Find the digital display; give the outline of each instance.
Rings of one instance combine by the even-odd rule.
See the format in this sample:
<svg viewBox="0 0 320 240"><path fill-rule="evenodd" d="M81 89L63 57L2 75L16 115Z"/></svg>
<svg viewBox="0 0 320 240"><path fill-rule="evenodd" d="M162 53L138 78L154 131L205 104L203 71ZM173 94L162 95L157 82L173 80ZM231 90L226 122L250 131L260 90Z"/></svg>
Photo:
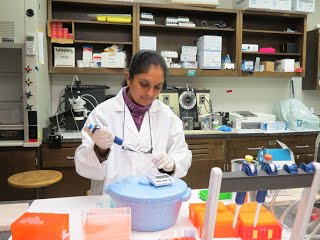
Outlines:
<svg viewBox="0 0 320 240"><path fill-rule="evenodd" d="M164 179L169 177L166 175L156 175L155 178L158 179Z"/></svg>

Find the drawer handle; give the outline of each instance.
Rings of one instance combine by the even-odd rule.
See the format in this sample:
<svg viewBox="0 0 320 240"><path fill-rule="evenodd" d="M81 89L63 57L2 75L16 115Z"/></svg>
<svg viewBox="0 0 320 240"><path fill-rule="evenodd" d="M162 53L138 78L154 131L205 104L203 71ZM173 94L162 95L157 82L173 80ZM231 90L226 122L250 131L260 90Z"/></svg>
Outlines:
<svg viewBox="0 0 320 240"><path fill-rule="evenodd" d="M67 156L67 160L74 160L74 157Z"/></svg>
<svg viewBox="0 0 320 240"><path fill-rule="evenodd" d="M254 148L247 148L248 152L249 151L261 150L261 147L258 147Z"/></svg>
<svg viewBox="0 0 320 240"><path fill-rule="evenodd" d="M298 149L309 148L309 145L305 145L299 146L300 145L296 146L294 146Z"/></svg>

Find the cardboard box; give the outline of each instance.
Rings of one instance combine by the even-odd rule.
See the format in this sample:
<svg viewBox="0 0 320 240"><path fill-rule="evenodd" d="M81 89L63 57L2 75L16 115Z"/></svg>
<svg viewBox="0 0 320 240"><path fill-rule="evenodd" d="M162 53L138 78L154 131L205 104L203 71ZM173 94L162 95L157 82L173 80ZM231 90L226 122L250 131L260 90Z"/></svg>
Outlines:
<svg viewBox="0 0 320 240"><path fill-rule="evenodd" d="M198 54L202 54L203 52L203 51L207 50L220 51L222 50L222 37L220 36L215 36L205 35L201 37L200 37L197 42Z"/></svg>
<svg viewBox="0 0 320 240"><path fill-rule="evenodd" d="M149 36L140 36L140 50L151 50L156 51L157 49L157 37Z"/></svg>
<svg viewBox="0 0 320 240"><path fill-rule="evenodd" d="M274 68L276 72L294 72L295 68L295 59L282 59L280 60L276 60L275 63L275 68Z"/></svg>
<svg viewBox="0 0 320 240"><path fill-rule="evenodd" d="M54 47L54 66L57 67L75 67L75 48L73 47Z"/></svg>
<svg viewBox="0 0 320 240"><path fill-rule="evenodd" d="M241 10L248 9L270 9L271 7L271 0L234 0L234 8L239 9L243 9Z"/></svg>
<svg viewBox="0 0 320 240"><path fill-rule="evenodd" d="M101 67L112 68L125 68L126 66L126 56L125 52L119 52L115 53L109 52L104 52L102 53L101 54Z"/></svg>
<svg viewBox="0 0 320 240"><path fill-rule="evenodd" d="M292 0L292 10L297 12L306 13L311 13L315 12L315 0Z"/></svg>
<svg viewBox="0 0 320 240"><path fill-rule="evenodd" d="M258 52L259 50L259 45L255 44L242 44L242 52Z"/></svg>
<svg viewBox="0 0 320 240"><path fill-rule="evenodd" d="M292 0L271 0L271 4L270 9L274 11L291 11L292 7Z"/></svg>
<svg viewBox="0 0 320 240"><path fill-rule="evenodd" d="M274 62L269 61L265 61L260 64L263 65L265 73L266 72L274 72Z"/></svg>

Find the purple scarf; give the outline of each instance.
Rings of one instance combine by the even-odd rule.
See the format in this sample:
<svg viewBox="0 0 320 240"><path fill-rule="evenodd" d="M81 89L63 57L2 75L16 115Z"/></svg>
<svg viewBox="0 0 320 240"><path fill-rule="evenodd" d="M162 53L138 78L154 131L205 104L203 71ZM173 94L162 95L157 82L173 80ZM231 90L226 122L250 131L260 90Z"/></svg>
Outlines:
<svg viewBox="0 0 320 240"><path fill-rule="evenodd" d="M129 109L130 111L136 126L139 131L141 131L140 130L145 113L149 110L152 104L145 106L141 106L135 103L128 97L127 93L129 89L128 87L127 87L123 89L123 95L124 101Z"/></svg>

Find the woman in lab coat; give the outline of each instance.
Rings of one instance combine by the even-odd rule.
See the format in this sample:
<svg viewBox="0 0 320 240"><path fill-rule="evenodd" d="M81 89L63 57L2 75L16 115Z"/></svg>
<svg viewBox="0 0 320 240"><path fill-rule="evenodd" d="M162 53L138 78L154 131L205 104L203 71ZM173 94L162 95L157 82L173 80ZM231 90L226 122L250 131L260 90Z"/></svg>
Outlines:
<svg viewBox="0 0 320 240"><path fill-rule="evenodd" d="M152 51L140 51L132 58L126 78L127 87L122 88L116 96L98 105L90 114L82 131L82 143L75 152L75 164L78 174L92 180L90 194L104 194L103 188L118 177L146 174L153 174L166 173L180 178L185 176L191 164L192 155L185 141L182 122L168 106L157 100L165 80L167 69L165 62L160 55ZM114 143L115 135L123 140L123 146ZM88 128L89 124L97 125L101 128L93 131Z"/></svg>

